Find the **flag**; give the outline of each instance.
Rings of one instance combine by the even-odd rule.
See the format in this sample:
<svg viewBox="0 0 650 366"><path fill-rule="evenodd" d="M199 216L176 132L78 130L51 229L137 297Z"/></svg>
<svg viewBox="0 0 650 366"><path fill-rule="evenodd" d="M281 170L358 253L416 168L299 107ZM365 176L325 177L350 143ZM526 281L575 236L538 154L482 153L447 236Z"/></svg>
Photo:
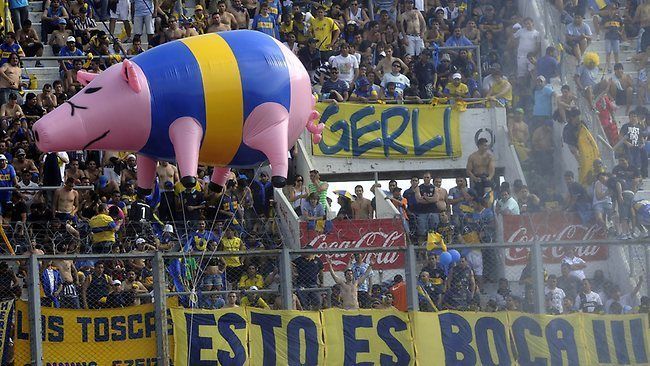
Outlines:
<svg viewBox="0 0 650 366"><path fill-rule="evenodd" d="M611 0L589 0L590 6L593 10L597 10L595 11L601 10L611 3Z"/></svg>
<svg viewBox="0 0 650 366"><path fill-rule="evenodd" d="M427 238L427 250L429 251L440 248L444 251L447 251L447 248L443 238L441 234L436 232L429 232Z"/></svg>

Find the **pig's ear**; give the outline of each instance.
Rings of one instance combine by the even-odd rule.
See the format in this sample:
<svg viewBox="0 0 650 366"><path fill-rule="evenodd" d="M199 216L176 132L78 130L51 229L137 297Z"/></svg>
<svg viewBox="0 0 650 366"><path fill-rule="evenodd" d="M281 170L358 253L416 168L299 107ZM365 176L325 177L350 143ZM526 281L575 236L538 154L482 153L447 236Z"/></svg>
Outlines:
<svg viewBox="0 0 650 366"><path fill-rule="evenodd" d="M141 90L140 80L139 79L133 63L126 58L122 63L122 73L121 71L122 76L134 92L139 93Z"/></svg>
<svg viewBox="0 0 650 366"><path fill-rule="evenodd" d="M88 85L98 74L86 72L87 71L81 71L81 70L77 72L77 80L84 86Z"/></svg>

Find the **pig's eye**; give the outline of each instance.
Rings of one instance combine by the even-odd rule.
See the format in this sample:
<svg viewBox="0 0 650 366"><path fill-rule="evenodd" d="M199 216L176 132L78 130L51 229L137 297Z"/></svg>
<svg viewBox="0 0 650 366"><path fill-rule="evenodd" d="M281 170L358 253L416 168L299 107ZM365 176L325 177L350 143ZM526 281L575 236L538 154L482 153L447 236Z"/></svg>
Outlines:
<svg viewBox="0 0 650 366"><path fill-rule="evenodd" d="M85 89L84 93L87 94L91 94L97 92L103 88L101 87L93 87Z"/></svg>

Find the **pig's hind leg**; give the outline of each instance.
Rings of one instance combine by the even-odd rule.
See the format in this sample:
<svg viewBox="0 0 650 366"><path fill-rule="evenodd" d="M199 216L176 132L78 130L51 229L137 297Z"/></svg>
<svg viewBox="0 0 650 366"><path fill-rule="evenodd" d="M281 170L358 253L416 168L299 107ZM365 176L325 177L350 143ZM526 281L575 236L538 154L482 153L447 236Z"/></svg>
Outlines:
<svg viewBox="0 0 650 366"><path fill-rule="evenodd" d="M189 117L182 117L175 120L171 125L169 129L169 136L173 145L179 172L181 176L180 180L184 187L188 188L195 187L197 180L197 172L199 156L199 152L203 135L203 129L199 123L194 119Z"/></svg>
<svg viewBox="0 0 650 366"><path fill-rule="evenodd" d="M211 180L208 186L210 190L217 193L221 192L226 183L228 178L230 175L230 168L226 167L213 167L213 172L211 176Z"/></svg>
<svg viewBox="0 0 650 366"><path fill-rule="evenodd" d="M243 142L250 147L260 151L267 157L272 168L272 183L274 187L279 188L285 187L288 170L288 138L289 114L285 107L277 103L268 102L257 106L245 121L243 132Z"/></svg>

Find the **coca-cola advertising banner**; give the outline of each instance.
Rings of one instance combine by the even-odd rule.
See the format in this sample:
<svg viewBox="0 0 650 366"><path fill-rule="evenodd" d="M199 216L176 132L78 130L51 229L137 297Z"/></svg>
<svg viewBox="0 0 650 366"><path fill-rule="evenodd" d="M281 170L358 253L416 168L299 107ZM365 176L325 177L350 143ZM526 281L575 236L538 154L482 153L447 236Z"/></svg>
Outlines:
<svg viewBox="0 0 650 366"><path fill-rule="evenodd" d="M585 245L578 246L578 256L587 262L607 260L608 256L608 248L605 246L587 245L590 240L606 239L606 232L604 228L594 223L583 224L577 214L568 212L552 212L550 213L539 213L527 215L511 216L503 216L504 236L506 242L531 242L538 241L542 242L559 241L586 241ZM521 265L526 264L528 248L508 248L506 252L506 265ZM543 248L544 263L560 263L569 247L554 246Z"/></svg>
<svg viewBox="0 0 650 366"><path fill-rule="evenodd" d="M305 222L301 222L301 247L310 245L315 249L366 248L393 247L406 247L406 236L401 221L390 219L377 219L375 220L332 220L333 228L326 233L307 229ZM385 252L368 254L363 257L364 263L372 259L374 269L404 269L404 252ZM341 271L345 269L352 254L338 254L330 256L335 271ZM372 257L367 259L368 255ZM326 263L323 257L323 262Z"/></svg>

